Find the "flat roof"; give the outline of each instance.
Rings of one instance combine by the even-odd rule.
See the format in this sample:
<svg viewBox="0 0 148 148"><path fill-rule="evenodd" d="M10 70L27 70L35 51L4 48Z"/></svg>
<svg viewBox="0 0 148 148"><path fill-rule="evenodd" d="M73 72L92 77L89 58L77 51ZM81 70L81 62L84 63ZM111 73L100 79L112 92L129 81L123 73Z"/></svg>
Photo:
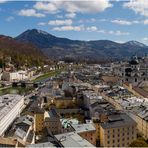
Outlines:
<svg viewBox="0 0 148 148"><path fill-rule="evenodd" d="M69 132L71 133L67 133L56 135L55 136L64 147L96 147L90 143L86 140L84 139L76 133L74 132Z"/></svg>
<svg viewBox="0 0 148 148"><path fill-rule="evenodd" d="M89 124L73 124L71 125L76 132L79 133L85 132L94 131L96 130L92 123L87 123Z"/></svg>
<svg viewBox="0 0 148 148"><path fill-rule="evenodd" d="M46 143L40 143L34 144L26 145L27 148L34 147L34 148L47 147L47 148L52 147L56 147L53 143L49 142L44 142Z"/></svg>
<svg viewBox="0 0 148 148"><path fill-rule="evenodd" d="M121 113L121 114L114 115L110 115L109 117L109 121L104 123L101 123L101 127L105 129L110 128L115 128L129 126L136 125L136 122L130 117L126 114L125 113Z"/></svg>

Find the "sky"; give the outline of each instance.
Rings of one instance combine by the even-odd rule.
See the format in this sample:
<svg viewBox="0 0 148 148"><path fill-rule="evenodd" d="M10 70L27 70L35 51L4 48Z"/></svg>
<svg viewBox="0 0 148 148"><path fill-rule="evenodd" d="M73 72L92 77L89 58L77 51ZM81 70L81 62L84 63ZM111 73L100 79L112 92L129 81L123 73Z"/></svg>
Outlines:
<svg viewBox="0 0 148 148"><path fill-rule="evenodd" d="M126 1L116 0L109 1L111 0L72 0L74 1L66 0L53 0L43 1L14 1L0 0L0 34L15 37L21 33L29 29L37 29L45 31L51 34L59 37L63 37L76 40L110 40L115 41L121 43L129 41L134 40L141 42L148 45L148 0L130 0Z"/></svg>

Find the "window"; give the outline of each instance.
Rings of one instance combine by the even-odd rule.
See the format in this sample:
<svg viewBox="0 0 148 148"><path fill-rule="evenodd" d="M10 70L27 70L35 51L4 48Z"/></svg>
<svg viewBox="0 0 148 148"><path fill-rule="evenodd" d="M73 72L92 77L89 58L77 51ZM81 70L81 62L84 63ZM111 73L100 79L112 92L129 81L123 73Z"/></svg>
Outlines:
<svg viewBox="0 0 148 148"><path fill-rule="evenodd" d="M110 142L111 141L106 142L109 144Z"/></svg>
<svg viewBox="0 0 148 148"><path fill-rule="evenodd" d="M132 134L134 134L134 131L132 131Z"/></svg>

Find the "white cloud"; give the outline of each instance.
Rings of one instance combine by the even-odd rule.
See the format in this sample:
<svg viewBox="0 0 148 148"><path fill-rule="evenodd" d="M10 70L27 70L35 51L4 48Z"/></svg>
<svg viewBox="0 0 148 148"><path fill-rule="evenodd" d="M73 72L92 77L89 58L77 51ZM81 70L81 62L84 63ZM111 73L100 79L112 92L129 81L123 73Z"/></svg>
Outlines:
<svg viewBox="0 0 148 148"><path fill-rule="evenodd" d="M96 26L90 26L92 27L87 27L86 30L89 31L97 31L98 30Z"/></svg>
<svg viewBox="0 0 148 148"><path fill-rule="evenodd" d="M56 15L56 18L63 19L65 17L62 15Z"/></svg>
<svg viewBox="0 0 148 148"><path fill-rule="evenodd" d="M129 20L131 21L120 19L114 19L116 20L111 20L111 22L116 24L123 25L127 25L140 24L144 24L144 21L140 20Z"/></svg>
<svg viewBox="0 0 148 148"><path fill-rule="evenodd" d="M119 30L117 31L108 31L108 34L112 34L118 36L130 35L129 34L129 32L123 32Z"/></svg>
<svg viewBox="0 0 148 148"><path fill-rule="evenodd" d="M129 35L129 32L123 32L119 30L115 31L111 30L110 31L101 29L99 29L95 26L93 26L85 27L84 25L76 26L69 25L65 26L55 27L51 30L58 31L83 31L96 32L106 34L114 35L118 36L122 36Z"/></svg>
<svg viewBox="0 0 148 148"><path fill-rule="evenodd" d="M7 23L8 22L12 22L10 21L14 20L14 17L12 16L10 16L6 18Z"/></svg>
<svg viewBox="0 0 148 148"><path fill-rule="evenodd" d="M76 13L67 13L65 16L68 18L75 18L76 17Z"/></svg>
<svg viewBox="0 0 148 148"><path fill-rule="evenodd" d="M131 25L132 23L132 22L125 20L115 19L117 20L112 20L111 22L116 24L123 25Z"/></svg>
<svg viewBox="0 0 148 148"><path fill-rule="evenodd" d="M60 27L54 27L53 30L56 31L80 31L84 30L84 27L82 26L64 26Z"/></svg>
<svg viewBox="0 0 148 148"><path fill-rule="evenodd" d="M148 0L131 0L127 2L125 2L123 6L132 10L136 13L140 13L138 14L148 17Z"/></svg>
<svg viewBox="0 0 148 148"><path fill-rule="evenodd" d="M36 25L40 26L44 26L48 23L42 22L40 22Z"/></svg>
<svg viewBox="0 0 148 148"><path fill-rule="evenodd" d="M94 18L90 18L92 19L82 19L77 22L81 23L91 23L96 22L96 19Z"/></svg>
<svg viewBox="0 0 148 148"><path fill-rule="evenodd" d="M0 3L4 3L8 1L6 0L0 0Z"/></svg>
<svg viewBox="0 0 148 148"><path fill-rule="evenodd" d="M17 14L21 16L32 17L45 17L45 15L41 13L37 13L36 10L32 9L21 9L23 10L19 10L21 11Z"/></svg>
<svg viewBox="0 0 148 148"><path fill-rule="evenodd" d="M105 30L101 29L96 32L100 33L107 33Z"/></svg>
<svg viewBox="0 0 148 148"><path fill-rule="evenodd" d="M143 21L144 25L148 25L148 19Z"/></svg>
<svg viewBox="0 0 148 148"><path fill-rule="evenodd" d="M148 45L148 37L145 37L141 39L141 42Z"/></svg>
<svg viewBox="0 0 148 148"><path fill-rule="evenodd" d="M143 41L147 41L148 43L148 37L144 37L143 40Z"/></svg>
<svg viewBox="0 0 148 148"><path fill-rule="evenodd" d="M57 11L58 7L53 3L55 2L37 2L34 6L34 8L38 10L42 10L47 11L52 13L53 12Z"/></svg>
<svg viewBox="0 0 148 148"><path fill-rule="evenodd" d="M102 30L97 30L98 33L110 34L110 35L123 36L131 34L128 32L123 32L119 30L115 31L111 30L107 31L109 30L105 30L101 29Z"/></svg>
<svg viewBox="0 0 148 148"><path fill-rule="evenodd" d="M68 20L52 20L47 23L50 25L56 25L54 26L63 25L70 25L74 22L70 19L66 19Z"/></svg>
<svg viewBox="0 0 148 148"><path fill-rule="evenodd" d="M34 6L35 9L40 10L46 11L50 13L55 12L59 10L65 10L66 12L75 13L79 12L82 13L95 13L103 11L108 8L113 6L112 5L108 0L93 0L77 1L72 1L58 0L58 1L42 2L37 2Z"/></svg>

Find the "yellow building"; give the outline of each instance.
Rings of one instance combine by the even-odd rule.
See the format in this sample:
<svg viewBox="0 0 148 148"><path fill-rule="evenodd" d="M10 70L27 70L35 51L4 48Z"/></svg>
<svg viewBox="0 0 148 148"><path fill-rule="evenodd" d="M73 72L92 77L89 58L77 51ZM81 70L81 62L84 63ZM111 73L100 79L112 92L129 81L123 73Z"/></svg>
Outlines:
<svg viewBox="0 0 148 148"><path fill-rule="evenodd" d="M135 120L137 124L138 134L140 134L144 139L148 140L148 122L147 118L148 120L147 107L145 106L146 107L142 106L138 106L140 107L135 108L137 107L133 108L132 112L133 110L135 111L128 114Z"/></svg>
<svg viewBox="0 0 148 148"><path fill-rule="evenodd" d="M77 102L75 98L67 97L68 98L62 97L57 97L52 99L50 99L52 98L48 99L48 103L49 105L53 103L54 103L57 109L61 108L59 109L72 108L77 108Z"/></svg>
<svg viewBox="0 0 148 148"><path fill-rule="evenodd" d="M38 107L37 109L36 107L36 111L34 113L34 132L37 134L41 134L44 127L44 111Z"/></svg>
<svg viewBox="0 0 148 148"><path fill-rule="evenodd" d="M100 145L104 147L126 147L130 145L132 141L136 140L137 136L137 125L135 121L127 115L123 113L123 114L114 115L110 115L108 118L108 121L100 124Z"/></svg>

